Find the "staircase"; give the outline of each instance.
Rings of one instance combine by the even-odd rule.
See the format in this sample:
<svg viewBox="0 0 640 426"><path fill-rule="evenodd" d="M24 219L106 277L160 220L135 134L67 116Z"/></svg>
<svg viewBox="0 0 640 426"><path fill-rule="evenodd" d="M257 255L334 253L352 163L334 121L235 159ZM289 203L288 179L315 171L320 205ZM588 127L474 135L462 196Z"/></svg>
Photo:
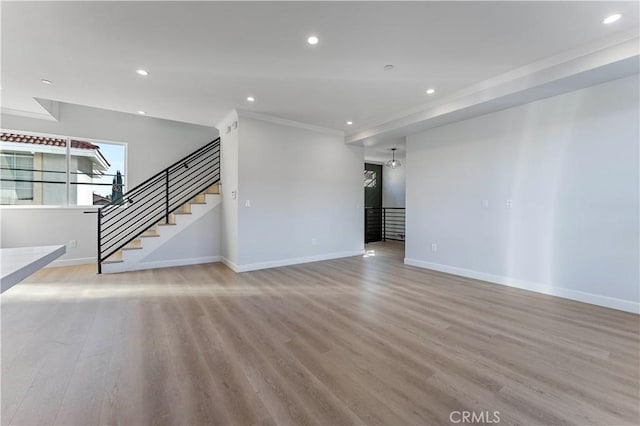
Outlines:
<svg viewBox="0 0 640 426"><path fill-rule="evenodd" d="M154 251L167 244L178 234L221 203L220 188L220 140L216 139L143 182L123 195L121 199L116 200L98 209L98 273L115 273L148 268L144 261Z"/></svg>

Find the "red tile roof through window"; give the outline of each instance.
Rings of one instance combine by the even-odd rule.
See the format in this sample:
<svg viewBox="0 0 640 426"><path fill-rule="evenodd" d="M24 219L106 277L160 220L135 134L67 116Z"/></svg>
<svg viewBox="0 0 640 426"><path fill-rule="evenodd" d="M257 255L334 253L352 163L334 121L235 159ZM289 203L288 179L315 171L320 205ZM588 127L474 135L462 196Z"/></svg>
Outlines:
<svg viewBox="0 0 640 426"><path fill-rule="evenodd" d="M30 135L13 133L3 133L0 136L0 140L8 142L26 143L31 144L55 146L63 147L66 146L66 140L64 139ZM90 149L94 150L99 148L98 146L87 141L71 140L71 148Z"/></svg>

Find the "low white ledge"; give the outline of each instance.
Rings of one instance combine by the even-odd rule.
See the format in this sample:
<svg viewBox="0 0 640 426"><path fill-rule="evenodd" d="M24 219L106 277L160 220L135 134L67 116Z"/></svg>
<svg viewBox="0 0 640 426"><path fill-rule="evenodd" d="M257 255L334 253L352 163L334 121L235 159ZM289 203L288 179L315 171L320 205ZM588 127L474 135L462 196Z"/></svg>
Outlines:
<svg viewBox="0 0 640 426"><path fill-rule="evenodd" d="M62 245L56 245L54 246L45 246L14 248L4 248L0 249L0 292L4 292L30 275L41 269L48 264L66 253L66 246Z"/></svg>

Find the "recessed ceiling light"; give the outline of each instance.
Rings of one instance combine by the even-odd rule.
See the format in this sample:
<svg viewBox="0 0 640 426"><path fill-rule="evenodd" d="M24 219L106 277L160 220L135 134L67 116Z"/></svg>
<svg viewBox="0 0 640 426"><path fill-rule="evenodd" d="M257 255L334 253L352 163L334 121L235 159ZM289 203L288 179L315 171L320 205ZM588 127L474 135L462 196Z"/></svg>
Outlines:
<svg viewBox="0 0 640 426"><path fill-rule="evenodd" d="M254 102L255 100L256 99L252 96L249 96L245 99L249 102Z"/></svg>
<svg viewBox="0 0 640 426"><path fill-rule="evenodd" d="M316 36L309 36L307 40L308 44L313 45L314 45L318 44L319 40L320 39Z"/></svg>
<svg viewBox="0 0 640 426"><path fill-rule="evenodd" d="M347 125L351 125L354 123L351 121L347 121L346 123Z"/></svg>
<svg viewBox="0 0 640 426"><path fill-rule="evenodd" d="M426 90L426 93L430 95L435 93L435 89L431 88L430 88Z"/></svg>
<svg viewBox="0 0 640 426"><path fill-rule="evenodd" d="M604 24L609 24L619 21L622 16L623 15L619 13L615 13L606 17L602 22Z"/></svg>
<svg viewBox="0 0 640 426"><path fill-rule="evenodd" d="M390 64L388 64L384 66L384 70L389 71L393 69L394 69L394 65Z"/></svg>
<svg viewBox="0 0 640 426"><path fill-rule="evenodd" d="M52 83L50 80L46 79L41 79L41 81L40 79L41 83L49 85L53 84Z"/></svg>
<svg viewBox="0 0 640 426"><path fill-rule="evenodd" d="M141 110L140 110L136 112L140 115L146 115L146 112Z"/></svg>
<svg viewBox="0 0 640 426"><path fill-rule="evenodd" d="M149 74L150 73L146 70L142 69L138 69L137 68L136 73L142 76L148 76Z"/></svg>

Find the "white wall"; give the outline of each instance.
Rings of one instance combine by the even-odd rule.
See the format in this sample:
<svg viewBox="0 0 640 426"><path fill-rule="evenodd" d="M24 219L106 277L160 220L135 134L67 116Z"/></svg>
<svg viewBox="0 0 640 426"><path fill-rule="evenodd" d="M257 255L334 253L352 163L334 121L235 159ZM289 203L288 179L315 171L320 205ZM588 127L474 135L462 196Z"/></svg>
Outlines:
<svg viewBox="0 0 640 426"><path fill-rule="evenodd" d="M132 187L203 145L219 136L216 128L189 124L69 104L61 103L59 107L59 122L2 114L0 123L2 128L127 143L128 151L128 188ZM67 254L54 264L82 263L95 261L96 251L96 214L82 214L85 209L63 208L15 207L0 207L1 221L1 232L0 247L19 247L36 245L65 244L72 240L77 240L77 248L67 248Z"/></svg>
<svg viewBox="0 0 640 426"><path fill-rule="evenodd" d="M221 229L221 255L224 262L233 267L238 262L238 199L233 197L233 193L238 191L238 131L237 127L238 119L237 111L233 111L221 122L217 126L220 131L221 143L221 183L222 206Z"/></svg>
<svg viewBox="0 0 640 426"><path fill-rule="evenodd" d="M408 138L407 171L407 226L406 263L526 288L546 293L637 312L639 297L639 108L639 81L636 75L630 77L426 131ZM431 250L431 243L437 244L437 252ZM512 208L506 208L507 200L512 200ZM482 201L488 200L488 207L483 208Z"/></svg>
<svg viewBox="0 0 640 426"><path fill-rule="evenodd" d="M159 265L184 264L186 260L199 263L219 261L221 254L220 239L221 205L218 205L212 210L184 229L164 245L156 250L148 256L140 261L143 263L149 263Z"/></svg>
<svg viewBox="0 0 640 426"><path fill-rule="evenodd" d="M21 130L65 136L96 139L117 142L124 142L128 144L128 186L132 187L198 148L218 137L218 132L216 128L112 111L65 103L59 103L59 121L42 120L26 117L2 114L0 126L4 129Z"/></svg>
<svg viewBox="0 0 640 426"><path fill-rule="evenodd" d="M406 161L402 160L402 166L395 169L383 166L383 185L382 189L383 207L405 207L405 195Z"/></svg>
<svg viewBox="0 0 640 426"><path fill-rule="evenodd" d="M363 252L363 214L364 196L362 182L363 148L345 145L342 135L299 126L291 122L274 122L240 114L238 125L239 142L238 221L238 249L237 270L248 270L359 254ZM248 200L252 206L245 206Z"/></svg>
<svg viewBox="0 0 640 426"><path fill-rule="evenodd" d="M0 234L1 240L0 247L20 247L67 244L71 240L77 240L77 248L67 247L67 253L53 263L57 265L95 262L97 250L96 246L97 220L97 214L83 214L83 209L40 208L36 207L29 209L27 208L0 208Z"/></svg>

